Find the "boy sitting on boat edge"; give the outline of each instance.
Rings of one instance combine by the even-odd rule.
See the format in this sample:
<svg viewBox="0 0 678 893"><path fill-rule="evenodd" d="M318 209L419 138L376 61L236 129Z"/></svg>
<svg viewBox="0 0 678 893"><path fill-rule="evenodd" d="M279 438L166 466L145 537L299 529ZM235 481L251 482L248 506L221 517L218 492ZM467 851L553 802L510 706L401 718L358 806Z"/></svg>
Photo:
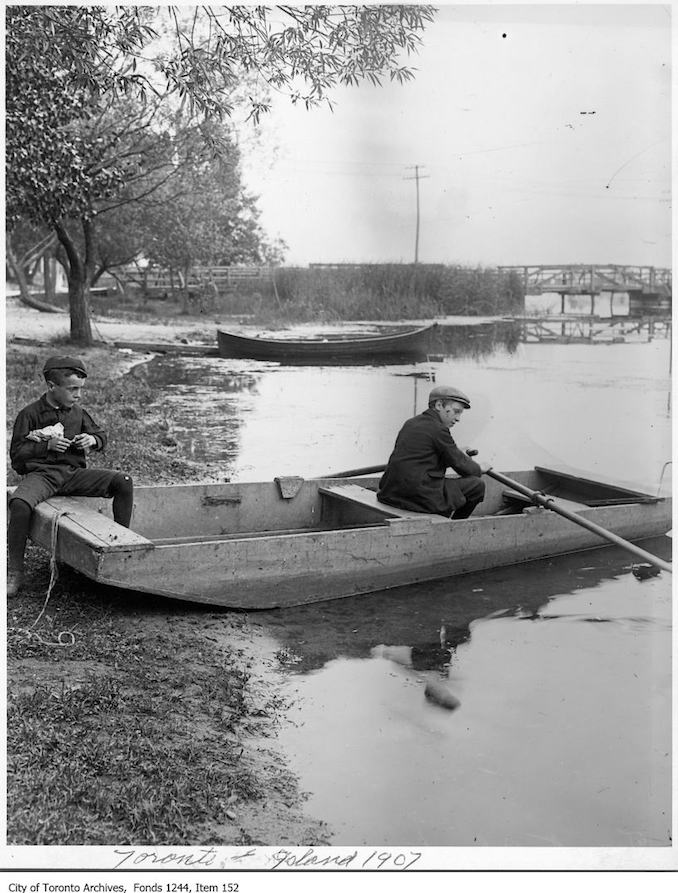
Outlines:
<svg viewBox="0 0 678 893"><path fill-rule="evenodd" d="M24 555L33 510L37 504L56 495L111 497L114 521L129 528L133 506L133 482L131 477L119 471L87 468L86 455L91 450L103 450L108 442L106 433L79 404L87 372L82 360L67 356L54 356L47 359L43 369L47 390L39 399L20 410L15 421L10 448L11 467L23 477L12 495L9 507L7 589L7 596L16 595L23 583Z"/></svg>

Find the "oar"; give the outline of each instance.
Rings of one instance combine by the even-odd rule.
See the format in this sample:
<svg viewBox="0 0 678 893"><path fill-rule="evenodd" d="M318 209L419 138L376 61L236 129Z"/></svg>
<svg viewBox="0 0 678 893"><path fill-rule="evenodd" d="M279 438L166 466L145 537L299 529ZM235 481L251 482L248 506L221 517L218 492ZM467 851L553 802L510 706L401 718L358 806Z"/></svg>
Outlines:
<svg viewBox="0 0 678 893"><path fill-rule="evenodd" d="M611 532L597 524L570 511L554 502L554 498L539 493L512 479L490 469L486 474L501 483L528 497L536 504L553 511L580 526L594 533L611 543L625 549L629 552L663 570L672 573L672 565ZM386 465L376 465L325 475L332 478L355 477L363 475L381 473L385 470ZM478 452L469 450L468 453L472 455Z"/></svg>
<svg viewBox="0 0 678 893"><path fill-rule="evenodd" d="M356 469L323 475L323 477L332 478L336 478L355 477L368 474L373 474L382 473L385 469L387 465L375 465Z"/></svg>
<svg viewBox="0 0 678 893"><path fill-rule="evenodd" d="M325 475L322 477L333 478L355 477L368 474L379 474L384 472L387 466L382 464L383 465L374 465ZM478 450L474 449L467 449L466 453L470 458L478 454Z"/></svg>

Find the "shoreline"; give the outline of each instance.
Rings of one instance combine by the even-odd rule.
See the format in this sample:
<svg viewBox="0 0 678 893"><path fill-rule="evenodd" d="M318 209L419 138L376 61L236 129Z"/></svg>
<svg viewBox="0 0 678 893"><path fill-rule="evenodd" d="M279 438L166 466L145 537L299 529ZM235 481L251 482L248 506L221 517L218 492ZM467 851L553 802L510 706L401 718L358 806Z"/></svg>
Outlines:
<svg viewBox="0 0 678 893"><path fill-rule="evenodd" d="M275 742L276 726L287 721L286 706L278 694L282 677L247 614L170 601L100 586L62 565L49 600L44 599L50 576L49 555L31 543L27 550L25 587L7 603L8 799L7 837L10 845L308 845L328 843L327 825L304 811L305 796ZM138 483L185 483L208 479L217 472L180 456L160 418L148 417L147 406L152 389L142 374L146 359L109 347L77 348L91 374L83 403L110 434L111 443L100 466L125 468ZM10 430L17 409L41 393L39 370L46 356L66 348L56 344L38 349L10 342L7 346L7 423Z"/></svg>

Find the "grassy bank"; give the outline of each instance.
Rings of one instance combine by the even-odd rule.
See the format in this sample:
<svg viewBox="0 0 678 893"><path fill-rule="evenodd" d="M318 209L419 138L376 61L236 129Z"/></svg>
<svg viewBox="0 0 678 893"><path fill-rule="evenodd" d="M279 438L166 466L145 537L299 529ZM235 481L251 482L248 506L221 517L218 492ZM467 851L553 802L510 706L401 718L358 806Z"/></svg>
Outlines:
<svg viewBox="0 0 678 893"><path fill-rule="evenodd" d="M84 358L89 372L82 403L110 436L105 453L92 453L89 462L90 466L124 470L132 475L137 483L160 483L183 482L216 478L220 469L193 462L181 455L172 434L173 423L170 413L165 410L160 393L147 382L143 365L134 366L128 374L122 374L131 363L128 356L106 349L96 348L85 351L70 345L57 344L49 348L26 348L10 347L7 352L6 370L7 374L6 395L8 435L14 418L21 407L36 399L45 389L41 370L47 357L55 353L73 353ZM16 475L9 469L8 483L17 481Z"/></svg>
<svg viewBox="0 0 678 893"><path fill-rule="evenodd" d="M98 585L62 566L48 603L44 602L50 576L49 555L29 545L25 588L8 602L8 843L24 845L306 844L324 841L324 827L303 815L297 783L271 745L273 733L285 710L273 678L262 672L246 615L176 603ZM80 352L91 372L83 402L112 438L106 456L97 456L97 464L128 470L138 483L205 480L211 472L179 455L171 434L171 420L162 415L161 402L140 371L124 376L123 355L99 349ZM42 392L40 368L53 349L9 348L7 355L7 405L10 424L19 408Z"/></svg>

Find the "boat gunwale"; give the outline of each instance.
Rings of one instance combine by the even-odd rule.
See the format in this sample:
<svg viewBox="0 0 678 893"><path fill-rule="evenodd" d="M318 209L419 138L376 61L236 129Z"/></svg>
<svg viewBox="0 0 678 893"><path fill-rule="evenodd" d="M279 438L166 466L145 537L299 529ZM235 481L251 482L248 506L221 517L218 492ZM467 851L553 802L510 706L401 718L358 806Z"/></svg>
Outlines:
<svg viewBox="0 0 678 893"><path fill-rule="evenodd" d="M389 334L371 335L354 338L315 339L274 339L243 335L217 329L217 340L219 356L223 359L248 359L275 362L317 362L330 363L354 361L364 361L370 359L392 362L424 358L429 353L431 333L436 329L437 323L432 325Z"/></svg>
<svg viewBox="0 0 678 893"><path fill-rule="evenodd" d="M448 522L453 520L442 515L422 512L408 518L388 516L389 507L384 506L384 515L380 518L359 519L345 524L310 526L284 530L251 528L230 533L199 535L188 543L158 542L164 540L181 540L181 535L167 537L133 533L135 543L104 542L92 530L92 537L87 537L88 529L78 517L66 512L60 524L66 523L69 528L78 526L81 532L72 529L72 533L79 536L93 550L99 552L122 552L211 542L266 539L279 539L286 536L298 537L307 535L332 534L346 530L362 529L371 530L398 528L406 524L419 527ZM563 476L584 483L613 488L625 494L624 502L619 501L619 507L629 507L670 502L671 496L653 495L641 490L632 490L604 481L572 475L569 469L565 471L536 466L532 471L550 476ZM214 490L256 487L270 482L254 481L250 482L199 483L160 485L147 484L134 488L137 494L162 490L199 490L204 493ZM379 476L359 476L339 479L329 476L306 479L305 483L313 485L321 492L323 486L333 483L367 485L379 480ZM479 521L504 517L514 519L525 512L501 513L497 509L494 513L476 514L467 519L457 519L457 521ZM53 504L52 500L78 501L78 497L54 497L36 508L38 512L44 511L43 506L51 513L59 513L62 507ZM579 502L578 511L585 514L601 511L613 507L609 502L596 505ZM84 515L90 511L105 518L106 514L84 504ZM538 508L526 501L525 508ZM15 488L10 486L7 491L9 497ZM511 473L516 476L526 471ZM553 496L556 501L564 497Z"/></svg>
<svg viewBox="0 0 678 893"><path fill-rule="evenodd" d="M314 347L325 348L339 346L368 346L400 342L409 340L413 336L421 335L433 331L437 326L436 322L428 325L390 334L370 335L347 338L339 338L332 340L323 340L319 338L307 339L285 339L265 338L230 332L222 329L217 329L218 334L245 344L256 344L264 347L283 348L289 347L294 348Z"/></svg>
<svg viewBox="0 0 678 893"><path fill-rule="evenodd" d="M496 513L484 515L476 515L462 519L453 519L441 515L422 513L420 518L383 517L380 521L324 527L312 527L290 531L263 530L241 531L230 534L217 535L187 542L161 542L151 539L155 549L177 548L187 546L213 545L224 542L235 543L248 541L248 543L266 540L283 540L289 538L335 536L344 532L351 533L362 530L377 532L381 531L389 536L398 535L404 532L425 532L430 525L438 528L442 525L480 525L495 521L502 525L510 522L514 525L521 522L528 524L537 512L550 520L566 520L543 507L534 505L534 512L521 511L509 513ZM632 506L642 507L651 504L641 500L621 505L588 506L582 503L577 513L585 517L592 513L600 513ZM669 498L665 497L652 501L651 505L668 502ZM657 535L652 533L648 538Z"/></svg>

